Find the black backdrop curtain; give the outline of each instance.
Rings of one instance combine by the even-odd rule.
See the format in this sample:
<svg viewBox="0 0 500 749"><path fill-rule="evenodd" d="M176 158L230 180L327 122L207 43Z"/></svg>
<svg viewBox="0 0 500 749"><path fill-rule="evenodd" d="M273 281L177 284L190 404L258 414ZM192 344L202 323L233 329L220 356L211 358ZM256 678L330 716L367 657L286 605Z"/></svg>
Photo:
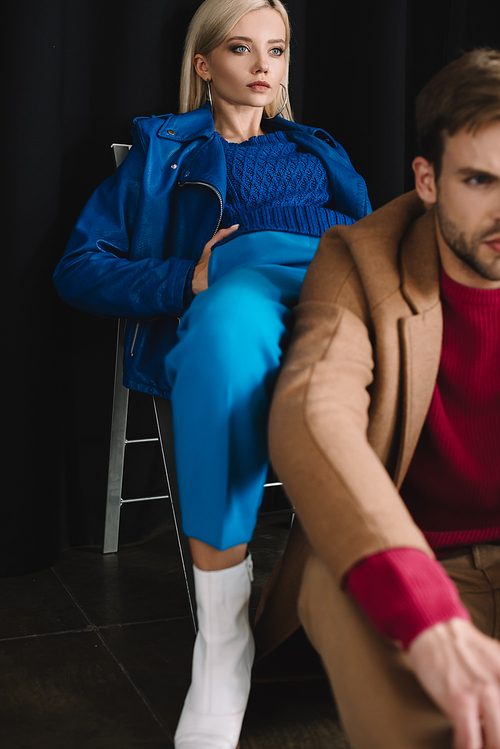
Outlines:
<svg viewBox="0 0 500 749"><path fill-rule="evenodd" d="M110 142L128 142L131 119L138 115L176 111L180 55L185 28L199 2L186 0L19 0L4 7L2 28L3 137L2 300L4 305L1 366L3 403L0 538L0 575L15 575L49 566L63 547L98 544L102 541L116 323L79 313L58 300L50 279L77 215L93 188L113 170ZM293 28L291 98L297 121L326 128L345 146L357 170L364 175L375 208L412 186L410 163L415 152L413 110L415 95L428 78L461 51L481 45L500 47L500 5L497 0L374 0L367 2L287 0ZM124 514L122 541L133 541L147 534L168 512L162 502L128 506ZM128 492L148 492L158 480L158 461L141 453L128 480Z"/></svg>

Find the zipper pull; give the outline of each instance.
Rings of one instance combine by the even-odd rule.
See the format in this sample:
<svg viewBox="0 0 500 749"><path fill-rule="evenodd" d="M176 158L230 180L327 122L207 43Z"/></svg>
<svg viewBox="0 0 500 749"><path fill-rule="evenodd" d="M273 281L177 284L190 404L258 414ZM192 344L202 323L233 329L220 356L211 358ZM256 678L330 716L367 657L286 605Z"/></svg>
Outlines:
<svg viewBox="0 0 500 749"><path fill-rule="evenodd" d="M247 571L249 578L250 582L253 582L254 580L253 565L253 561L250 552L246 558L246 561Z"/></svg>

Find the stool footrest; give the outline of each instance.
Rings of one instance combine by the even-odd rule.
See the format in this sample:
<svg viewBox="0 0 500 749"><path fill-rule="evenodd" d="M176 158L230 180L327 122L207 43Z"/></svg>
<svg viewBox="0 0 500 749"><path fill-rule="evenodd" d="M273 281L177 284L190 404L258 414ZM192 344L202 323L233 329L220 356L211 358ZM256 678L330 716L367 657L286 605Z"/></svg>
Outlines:
<svg viewBox="0 0 500 749"><path fill-rule="evenodd" d="M151 437L153 438L147 438L129 439L125 439L125 445L130 444L142 443L151 442L158 442L160 438L156 437Z"/></svg>
<svg viewBox="0 0 500 749"><path fill-rule="evenodd" d="M168 499L170 495L166 494L162 495L149 496L138 498L120 499L120 504L124 504L132 502L137 502L153 500L164 499Z"/></svg>

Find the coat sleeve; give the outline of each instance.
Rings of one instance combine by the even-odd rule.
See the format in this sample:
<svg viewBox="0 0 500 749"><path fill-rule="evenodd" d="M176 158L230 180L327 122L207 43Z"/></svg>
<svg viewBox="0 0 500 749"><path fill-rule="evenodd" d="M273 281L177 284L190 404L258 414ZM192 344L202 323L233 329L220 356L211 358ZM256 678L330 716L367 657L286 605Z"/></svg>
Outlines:
<svg viewBox="0 0 500 749"><path fill-rule="evenodd" d="M288 493L313 548L328 566L334 578L342 582L346 573L358 562L367 556L395 546L418 548L432 556L424 537L412 519L382 462L369 443L367 433L370 400L369 389L372 382L374 365L367 303L356 271L347 249L339 251L343 241L330 230L322 239L304 282L300 303L296 308L296 321L293 336L275 392L270 419L270 451L272 462Z"/></svg>
<svg viewBox="0 0 500 749"><path fill-rule="evenodd" d="M148 257L138 260L129 260L129 252L136 226L141 196L141 185L145 164L145 152L141 142L135 133L133 147L122 164L93 194L82 211L74 228L63 256L54 273L54 283L59 296L69 304L81 310L105 317L129 317L139 319L148 319L167 314L177 316L184 312L183 293L192 260L175 258L163 260L156 257ZM141 226L140 231L147 232L148 226Z"/></svg>

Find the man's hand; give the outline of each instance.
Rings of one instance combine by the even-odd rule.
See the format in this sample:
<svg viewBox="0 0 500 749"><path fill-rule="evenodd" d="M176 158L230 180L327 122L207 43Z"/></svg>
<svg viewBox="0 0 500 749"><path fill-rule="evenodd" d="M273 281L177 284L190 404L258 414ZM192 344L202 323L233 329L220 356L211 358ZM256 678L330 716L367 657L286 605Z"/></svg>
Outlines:
<svg viewBox="0 0 500 749"><path fill-rule="evenodd" d="M208 288L208 267L213 245L235 232L238 228L240 224L236 224L228 228L219 230L205 246L201 256L195 268L192 280L192 291L194 295Z"/></svg>
<svg viewBox="0 0 500 749"><path fill-rule="evenodd" d="M448 622L435 625L421 633L410 645L407 656L411 668L426 691L451 720L454 728L454 749L500 749L500 643L484 635L467 620L455 618Z"/></svg>

